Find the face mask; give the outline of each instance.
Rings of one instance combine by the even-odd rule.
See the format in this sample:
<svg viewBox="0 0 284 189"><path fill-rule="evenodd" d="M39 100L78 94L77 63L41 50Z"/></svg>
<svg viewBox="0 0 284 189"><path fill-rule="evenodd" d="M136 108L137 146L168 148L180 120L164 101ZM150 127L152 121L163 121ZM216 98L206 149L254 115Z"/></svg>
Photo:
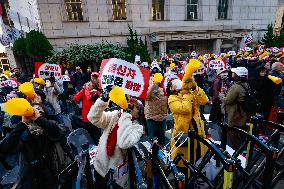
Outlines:
<svg viewBox="0 0 284 189"><path fill-rule="evenodd" d="M48 79L46 82L46 87L50 87L51 85L51 83Z"/></svg>

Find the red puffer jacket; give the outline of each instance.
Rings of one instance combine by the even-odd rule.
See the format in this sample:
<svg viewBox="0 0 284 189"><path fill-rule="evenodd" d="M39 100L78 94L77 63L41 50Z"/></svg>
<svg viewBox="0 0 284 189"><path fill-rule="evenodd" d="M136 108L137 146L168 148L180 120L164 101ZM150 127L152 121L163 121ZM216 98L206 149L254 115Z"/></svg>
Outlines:
<svg viewBox="0 0 284 189"><path fill-rule="evenodd" d="M76 94L73 98L74 101L77 102L82 98L82 118L83 122L89 122L89 120L87 118L87 114L88 114L90 109L94 103L90 100L92 96L92 95L96 93L99 97L100 96L100 92L96 90L92 90L90 91L86 84L83 89Z"/></svg>

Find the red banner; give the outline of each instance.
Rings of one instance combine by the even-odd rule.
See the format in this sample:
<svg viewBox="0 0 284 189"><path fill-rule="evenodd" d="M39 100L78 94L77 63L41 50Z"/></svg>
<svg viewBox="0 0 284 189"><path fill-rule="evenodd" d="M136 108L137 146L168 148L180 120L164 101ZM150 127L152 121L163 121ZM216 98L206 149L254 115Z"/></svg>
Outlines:
<svg viewBox="0 0 284 189"><path fill-rule="evenodd" d="M149 85L150 75L150 71L140 67L134 64L120 59L112 58L110 59L104 59L102 62L100 70L100 84L103 89L107 86L110 85L116 86L122 88L125 92L127 94L133 96L142 98L146 98Z"/></svg>
<svg viewBox="0 0 284 189"><path fill-rule="evenodd" d="M44 79L49 78L52 76L53 76L57 79L60 79L62 75L62 65L52 64L40 62L35 62L35 77L37 78L39 77Z"/></svg>

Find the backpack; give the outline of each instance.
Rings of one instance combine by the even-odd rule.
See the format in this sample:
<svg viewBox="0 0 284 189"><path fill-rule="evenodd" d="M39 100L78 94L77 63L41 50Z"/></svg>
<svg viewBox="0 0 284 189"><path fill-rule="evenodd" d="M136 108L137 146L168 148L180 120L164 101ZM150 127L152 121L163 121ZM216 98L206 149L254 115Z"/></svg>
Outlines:
<svg viewBox="0 0 284 189"><path fill-rule="evenodd" d="M244 101L240 102L240 105L245 112L250 115L255 115L253 114L257 113L258 108L259 104L258 100L257 100L255 92L250 89L250 87L246 88L244 85L240 84L239 84L245 91L245 97Z"/></svg>

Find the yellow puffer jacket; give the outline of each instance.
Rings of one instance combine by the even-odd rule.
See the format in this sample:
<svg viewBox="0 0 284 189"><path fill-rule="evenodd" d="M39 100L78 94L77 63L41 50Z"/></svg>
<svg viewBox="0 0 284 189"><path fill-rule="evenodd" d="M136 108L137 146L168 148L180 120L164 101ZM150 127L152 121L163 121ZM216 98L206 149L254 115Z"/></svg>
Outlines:
<svg viewBox="0 0 284 189"><path fill-rule="evenodd" d="M168 100L169 106L174 118L174 127L172 135L171 145L171 149L172 153L172 159L176 158L177 153L181 153L184 154L184 159L188 159L188 147L179 147L178 149L174 146L175 142L174 137L176 135L180 132L188 133L189 128L192 127L192 118L197 123L198 134L205 137L204 124L200 116L199 107L200 105L204 105L208 102L208 98L202 89L197 86L195 91L189 91L185 92L184 90L177 95L171 95ZM201 156L205 155L207 148L201 145ZM185 167L181 162L177 165L180 167ZM196 143L195 148L196 150Z"/></svg>

